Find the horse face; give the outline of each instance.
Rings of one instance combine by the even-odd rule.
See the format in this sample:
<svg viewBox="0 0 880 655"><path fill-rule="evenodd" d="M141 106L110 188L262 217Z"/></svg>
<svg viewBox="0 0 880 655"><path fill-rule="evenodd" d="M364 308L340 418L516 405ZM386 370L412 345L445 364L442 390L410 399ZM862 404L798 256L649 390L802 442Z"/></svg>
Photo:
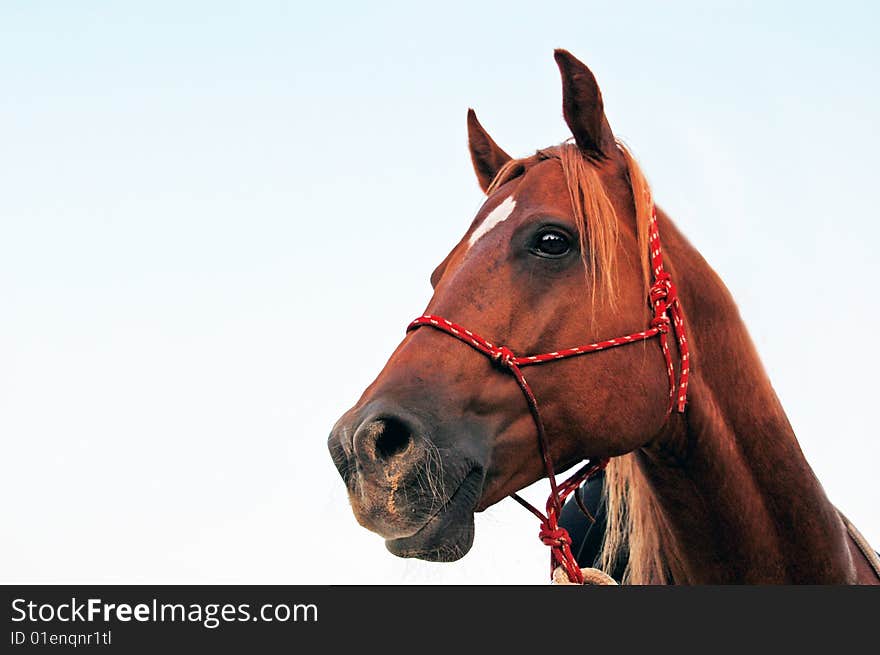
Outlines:
<svg viewBox="0 0 880 655"><path fill-rule="evenodd" d="M610 136L593 74L567 53L556 53L564 84L564 110L577 142L513 163L469 113L471 154L480 184L491 193L465 235L432 275L434 294L424 313L442 316L520 355L546 352L644 329L650 320L641 268L633 198L626 161ZM431 328L410 331L356 405L338 420L327 443L346 485L355 516L361 524L383 536L394 555L451 561L464 555L473 543L473 514L544 476L534 423L521 392L511 376L461 342ZM664 417L667 392L665 370L655 345L635 345L525 369L540 406L557 471L588 457L607 457L627 452L645 443ZM596 292L599 281L589 260L596 252L579 222L562 159L546 154L574 148L597 181L614 214L614 239L605 234L600 253L616 252L614 304ZM509 179L489 185L505 163Z"/></svg>

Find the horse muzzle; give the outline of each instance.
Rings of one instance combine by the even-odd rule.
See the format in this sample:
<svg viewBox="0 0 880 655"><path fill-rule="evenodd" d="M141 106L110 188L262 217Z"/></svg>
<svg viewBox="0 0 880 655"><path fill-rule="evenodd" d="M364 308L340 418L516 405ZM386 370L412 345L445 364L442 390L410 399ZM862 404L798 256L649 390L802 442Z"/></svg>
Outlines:
<svg viewBox="0 0 880 655"><path fill-rule="evenodd" d="M444 561L461 558L469 549L473 540L473 512L480 494L484 475L482 467L455 450L440 446L427 436L428 432L419 418L405 411L367 406L351 410L336 423L328 440L328 447L336 467L346 484L353 513L361 525L385 538L387 547L394 555Z"/></svg>

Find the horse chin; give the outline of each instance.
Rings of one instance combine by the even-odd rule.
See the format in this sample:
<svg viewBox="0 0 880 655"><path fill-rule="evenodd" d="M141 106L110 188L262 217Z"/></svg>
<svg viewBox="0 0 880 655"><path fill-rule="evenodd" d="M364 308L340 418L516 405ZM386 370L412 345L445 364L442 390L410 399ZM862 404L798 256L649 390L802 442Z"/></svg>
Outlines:
<svg viewBox="0 0 880 655"><path fill-rule="evenodd" d="M461 559L470 549L473 543L474 535L473 513L455 525L447 525L445 521L440 524L435 516L427 525L414 535L398 539L386 540L386 548L394 555L404 558L416 558L428 561L439 562L451 562Z"/></svg>
<svg viewBox="0 0 880 655"><path fill-rule="evenodd" d="M386 548L394 555L404 558L416 558L428 561L443 562L452 562L460 559L469 552L474 540L474 507L480 491L481 474L475 469L465 479L456 491L439 511L432 515L424 525L412 535L404 537L386 540Z"/></svg>

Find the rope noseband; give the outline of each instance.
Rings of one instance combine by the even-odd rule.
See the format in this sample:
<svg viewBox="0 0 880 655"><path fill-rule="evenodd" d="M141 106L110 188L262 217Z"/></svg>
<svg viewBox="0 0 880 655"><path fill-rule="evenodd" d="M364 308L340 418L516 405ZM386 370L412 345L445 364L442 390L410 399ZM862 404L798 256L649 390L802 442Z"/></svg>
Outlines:
<svg viewBox="0 0 880 655"><path fill-rule="evenodd" d="M539 448L551 489L544 514L515 493L513 498L536 516L542 522L539 536L542 542L551 547L551 574L557 566L562 567L572 582L583 583L584 577L571 550L571 539L566 529L559 526L558 521L564 501L582 483L607 465L608 460L589 461L565 481L557 483L548 441L539 411L537 400L523 373L522 368L608 349L657 337L666 363L670 387L667 417L673 409L683 413L686 404L689 370L689 354L683 318L676 288L669 274L664 270L655 208L651 202L651 216L649 220L649 245L654 282L650 289L649 296L653 311L653 318L648 329L620 337L547 353L528 356L518 356L506 346L496 346L482 337L444 318L433 315L423 315L410 323L407 332L423 327L431 327L458 339L489 358L497 368L513 375L525 398L537 430ZM680 376L677 383L668 341L670 328L676 336L681 362Z"/></svg>

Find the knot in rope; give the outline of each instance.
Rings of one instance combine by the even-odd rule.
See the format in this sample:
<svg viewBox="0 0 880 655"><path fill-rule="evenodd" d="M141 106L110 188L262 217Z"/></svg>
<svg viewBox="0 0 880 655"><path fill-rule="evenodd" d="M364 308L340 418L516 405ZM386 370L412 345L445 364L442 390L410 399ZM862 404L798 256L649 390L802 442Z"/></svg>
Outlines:
<svg viewBox="0 0 880 655"><path fill-rule="evenodd" d="M516 355L507 346L497 346L492 351L490 357L494 365L500 368L505 369L512 368L515 364Z"/></svg>
<svg viewBox="0 0 880 655"><path fill-rule="evenodd" d="M649 293L650 299L653 304L661 303L665 306L675 303L677 299L677 290L668 272L663 271L658 274L654 283L651 287Z"/></svg>
<svg viewBox="0 0 880 655"><path fill-rule="evenodd" d="M651 321L650 326L653 328L657 329L658 332L665 334L669 333L671 321L669 317L664 313L657 316Z"/></svg>
<svg viewBox="0 0 880 655"><path fill-rule="evenodd" d="M567 545L571 545L572 541L570 536L567 530L558 526L552 527L546 522L542 522L539 533L539 537L544 544L548 546L561 548Z"/></svg>

